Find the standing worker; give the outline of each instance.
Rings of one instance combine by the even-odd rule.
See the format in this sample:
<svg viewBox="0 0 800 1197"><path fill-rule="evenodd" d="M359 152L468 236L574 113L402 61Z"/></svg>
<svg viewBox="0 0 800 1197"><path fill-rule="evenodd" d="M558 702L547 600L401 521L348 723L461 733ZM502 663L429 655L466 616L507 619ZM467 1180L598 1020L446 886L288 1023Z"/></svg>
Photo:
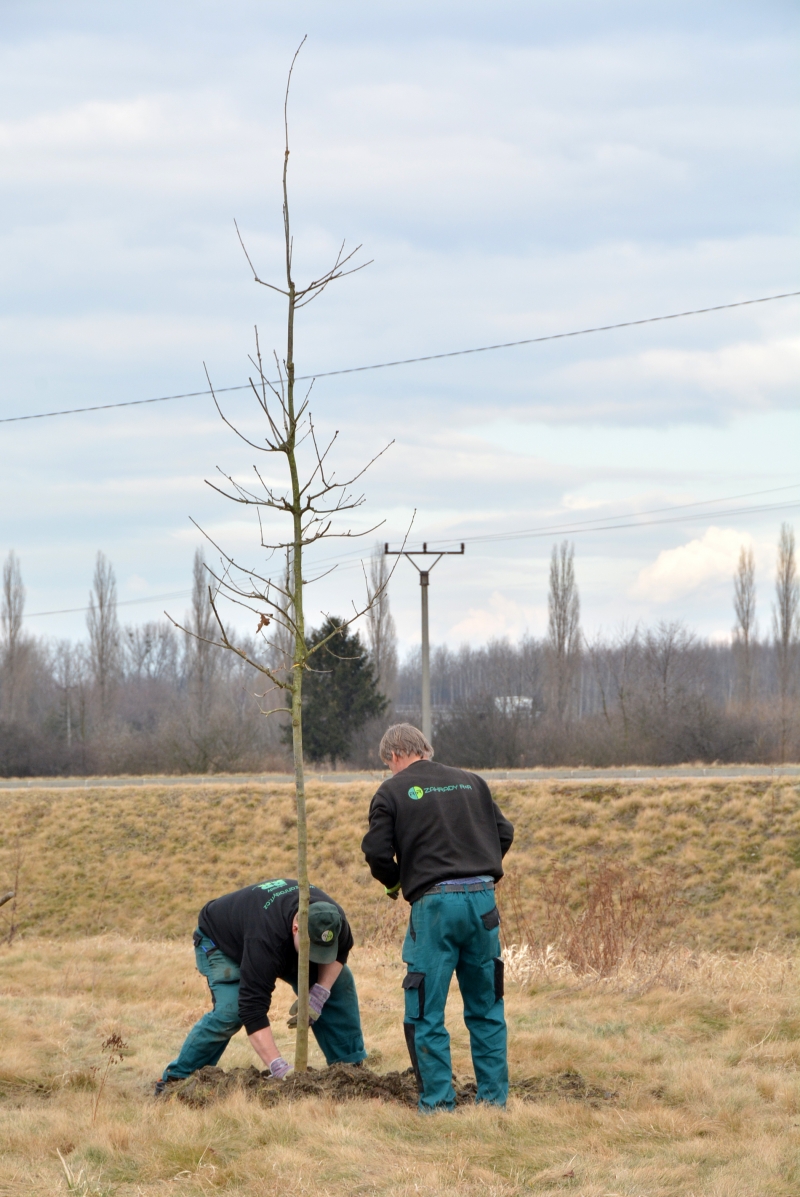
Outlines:
<svg viewBox="0 0 800 1197"><path fill-rule="evenodd" d="M168 1064L155 1087L156 1097L163 1093L169 1081L184 1078L204 1066L217 1064L231 1037L244 1025L250 1043L273 1076L282 1080L292 1068L279 1052L267 1017L276 980L283 979L298 993L298 883L294 880L275 879L244 888L208 902L200 912L193 940L198 971L207 978L213 1006L191 1029L177 1058ZM329 1065L337 1062L357 1063L366 1058L354 979L346 963L354 941L344 910L317 887L311 885L308 924L310 942L309 1009L311 1029ZM296 1026L296 1002L289 1021L289 1026Z"/></svg>
<svg viewBox="0 0 800 1197"><path fill-rule="evenodd" d="M493 886L503 875L502 860L512 843L514 828L495 805L486 782L475 774L432 762L432 747L417 728L404 722L390 727L381 740L379 754L394 775L380 786L369 807L369 829L361 845L373 876L383 884L389 897L396 899L400 890L412 907L403 949L405 1005L404 1032L420 1092L420 1111L455 1108L449 1036L444 1024L444 1010L452 975L455 970L463 1001L477 1085L477 1102L505 1106L508 1092L507 1037L503 998L503 963L500 957L499 918Z"/></svg>

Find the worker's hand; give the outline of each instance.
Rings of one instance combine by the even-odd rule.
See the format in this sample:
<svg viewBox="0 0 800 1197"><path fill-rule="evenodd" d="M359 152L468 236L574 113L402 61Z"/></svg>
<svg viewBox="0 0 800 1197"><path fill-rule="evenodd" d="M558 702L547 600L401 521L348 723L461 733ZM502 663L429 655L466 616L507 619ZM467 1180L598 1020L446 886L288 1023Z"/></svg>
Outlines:
<svg viewBox="0 0 800 1197"><path fill-rule="evenodd" d="M312 1026L321 1013L326 1002L330 996L330 990L318 984L314 984L309 991L309 1026ZM297 1028L297 1013L299 1003L296 999L289 1011L290 1017L287 1025L291 1028Z"/></svg>
<svg viewBox="0 0 800 1197"><path fill-rule="evenodd" d="M395 886L390 889L385 887L385 893L391 900L395 901L398 899L401 886L399 881Z"/></svg>
<svg viewBox="0 0 800 1197"><path fill-rule="evenodd" d="M269 1067L270 1073L274 1078L282 1080L292 1071L292 1067L281 1055L270 1062Z"/></svg>

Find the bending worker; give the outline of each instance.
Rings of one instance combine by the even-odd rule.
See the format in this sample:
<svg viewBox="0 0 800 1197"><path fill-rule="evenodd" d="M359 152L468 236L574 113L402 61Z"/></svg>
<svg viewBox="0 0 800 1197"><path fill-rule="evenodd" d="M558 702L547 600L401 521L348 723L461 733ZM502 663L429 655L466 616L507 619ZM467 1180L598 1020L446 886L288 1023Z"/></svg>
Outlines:
<svg viewBox="0 0 800 1197"><path fill-rule="evenodd" d="M208 902L201 911L193 938L198 971L207 978L213 1006L191 1029L177 1058L168 1064L156 1086L156 1095L163 1093L168 1081L184 1078L206 1065L216 1065L232 1037L244 1025L251 1045L275 1078L283 1079L291 1068L278 1049L267 1017L276 980L282 979L298 992L298 882L280 879L249 886ZM311 885L308 926L310 939L309 1004L312 1031L329 1065L338 1062L356 1063L366 1058L354 979L346 963L354 940L344 911L321 890Z"/></svg>
<svg viewBox="0 0 800 1197"><path fill-rule="evenodd" d="M503 998L503 964L500 957L499 920L493 885L503 876L502 859L513 841L513 827L494 802L486 782L475 774L433 762L431 746L419 730L406 723L390 727L380 742L380 756L393 773L371 800L368 831L361 845L373 876L385 885L388 896L396 898L400 889L412 908L404 946L405 1035L420 1093L419 1108L424 1111L455 1108L449 1039L444 1023L444 1009L454 970L462 995L477 1086L477 1101L504 1106L508 1095L507 1038Z"/></svg>

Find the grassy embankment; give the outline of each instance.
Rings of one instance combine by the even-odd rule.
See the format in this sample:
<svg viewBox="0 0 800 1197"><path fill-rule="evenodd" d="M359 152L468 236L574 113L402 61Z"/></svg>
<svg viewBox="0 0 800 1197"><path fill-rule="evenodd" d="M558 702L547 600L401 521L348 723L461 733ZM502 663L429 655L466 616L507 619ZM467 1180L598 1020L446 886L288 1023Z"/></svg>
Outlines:
<svg viewBox="0 0 800 1197"><path fill-rule="evenodd" d="M800 830L796 786L733 782L602 787L530 784L498 787L498 796L520 829L514 869L533 884L555 862L582 871L586 856L608 850L640 864L674 862L691 903L680 934L696 948L674 956L657 989L633 974L590 983L561 966L539 968L527 984L508 987L511 1074L551 1078L571 1068L612 1096L593 1105L554 1099L529 1105L514 1101L505 1115L477 1109L427 1119L397 1107L313 1101L270 1111L238 1094L202 1111L148 1100L149 1085L207 1002L184 939L204 898L258 877L291 872L293 826L288 790L227 787L209 791L9 793L0 796L3 833L0 885L8 881L20 835L20 919L26 935L0 951L0 1194L31 1197L68 1190L57 1148L73 1173L73 1193L195 1197L216 1192L281 1197L349 1194L439 1197L574 1193L586 1197L755 1197L789 1197L800 1191L800 984L792 935L796 927ZM331 787L313 792L314 876L353 912L356 928L393 943L360 947L354 955L367 1042L379 1070L406 1067L399 986L402 969L393 940L402 912L377 898L356 851L369 793L366 787ZM123 1063L113 1066L92 1127L101 1042L116 1031L129 1045ZM471 1071L456 995L451 1023L456 1072ZM292 1039L282 1023L291 995L280 985L274 1014L280 1042L290 1052ZM226 1067L249 1064L254 1057L240 1034L222 1060ZM772 951L725 957L718 949L745 949L775 939Z"/></svg>
<svg viewBox="0 0 800 1197"><path fill-rule="evenodd" d="M189 935L200 907L208 898L265 877L294 876L295 829L290 786L227 785L219 787L0 792L0 887L11 881L17 851L22 859L18 918L23 929L42 935L92 934L110 930L144 937ZM739 951L797 935L800 925L800 787L793 782L746 781L622 784L507 782L495 786L497 798L518 829L507 868L521 882L528 907L536 913L538 881L558 865L571 870L576 893L588 862L604 855L628 864L658 868L673 866L688 903L681 926L681 940L703 947ZM312 879L344 905L360 938L372 938L388 919L404 917L403 903L390 907L367 871L360 849L372 787L366 783L309 786L310 866Z"/></svg>

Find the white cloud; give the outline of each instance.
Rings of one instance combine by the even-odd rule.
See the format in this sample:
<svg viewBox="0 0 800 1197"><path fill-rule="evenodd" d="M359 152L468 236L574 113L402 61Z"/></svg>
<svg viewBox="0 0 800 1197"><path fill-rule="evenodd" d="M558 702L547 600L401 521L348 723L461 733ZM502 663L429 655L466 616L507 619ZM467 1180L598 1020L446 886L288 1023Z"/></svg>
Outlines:
<svg viewBox="0 0 800 1197"><path fill-rule="evenodd" d="M752 546L752 538L749 533L711 526L702 536L676 548L661 551L655 561L641 570L631 592L633 597L657 603L666 603L688 595L701 587L730 579L735 571L741 546Z"/></svg>
<svg viewBox="0 0 800 1197"><path fill-rule="evenodd" d="M450 628L447 637L449 643L458 644L466 642L473 644L481 644L491 640L507 637L513 640L518 639L528 631L532 624L539 622L540 613L536 608L519 604L495 590L489 596L487 606L483 608L470 608L466 617Z"/></svg>

